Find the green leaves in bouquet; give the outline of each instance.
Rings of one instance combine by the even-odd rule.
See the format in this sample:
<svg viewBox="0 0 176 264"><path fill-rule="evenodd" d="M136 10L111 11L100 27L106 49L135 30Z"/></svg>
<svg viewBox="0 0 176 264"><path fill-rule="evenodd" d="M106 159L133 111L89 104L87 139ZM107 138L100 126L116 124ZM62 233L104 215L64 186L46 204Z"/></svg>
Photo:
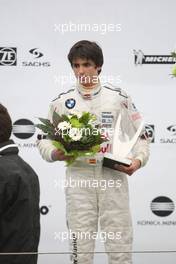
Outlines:
<svg viewBox="0 0 176 264"><path fill-rule="evenodd" d="M176 58L176 51L175 51L171 53L172 57Z"/></svg>
<svg viewBox="0 0 176 264"><path fill-rule="evenodd" d="M81 122L80 121L78 118L73 116L73 117L70 118L70 122L72 126L72 127L77 128L82 128L84 124Z"/></svg>
<svg viewBox="0 0 176 264"><path fill-rule="evenodd" d="M96 145L92 146L89 150L82 151L84 150L78 151L80 150L72 150L68 152L65 148L60 142L56 141L52 141L53 145L58 149L62 151L63 151L66 156L70 156L70 159L68 160L66 160L66 165L69 166L78 158L80 157L93 156L100 150L100 145Z"/></svg>
<svg viewBox="0 0 176 264"><path fill-rule="evenodd" d="M172 69L172 77L176 77L176 64L175 64Z"/></svg>
<svg viewBox="0 0 176 264"><path fill-rule="evenodd" d="M82 143L89 146L94 146L94 145L103 143L106 140L103 140L99 131L95 128L95 132L94 129L91 125L88 125L87 128L89 131L90 132L88 136L87 135L85 130L83 133L83 135L80 141L82 142L80 143Z"/></svg>
<svg viewBox="0 0 176 264"><path fill-rule="evenodd" d="M83 115L79 118L79 122L85 124L83 125L87 125L89 122L91 118L92 120L93 116L93 115L88 112L83 112Z"/></svg>
<svg viewBox="0 0 176 264"><path fill-rule="evenodd" d="M34 125L41 130L46 134L48 133L48 127L46 125L40 124L36 124L38 125Z"/></svg>
<svg viewBox="0 0 176 264"><path fill-rule="evenodd" d="M172 68L172 72L171 73L172 77L176 77L176 62ZM175 58L176 58L176 51L175 51L171 53L172 57Z"/></svg>
<svg viewBox="0 0 176 264"><path fill-rule="evenodd" d="M49 119L39 118L42 124L35 125L40 129L46 134L47 134L49 139L51 139L54 146L58 149L62 150L66 156L70 156L70 159L66 161L67 166L71 165L78 157L89 156L93 156L99 151L101 143L105 141L101 136L100 131L96 127L94 121L97 119L94 115L88 112L83 112L80 118L78 114L66 115L60 115L54 111L53 113L52 120L52 124ZM65 121L71 125L71 128L81 129L82 133L80 140L74 140L70 135L70 127L63 130L59 127L61 122L65 123L63 122Z"/></svg>
<svg viewBox="0 0 176 264"><path fill-rule="evenodd" d="M54 110L52 118L53 124L56 128L57 127L59 123L63 120L61 116L56 112Z"/></svg>
<svg viewBox="0 0 176 264"><path fill-rule="evenodd" d="M96 143L95 137L93 135L87 136L88 135L83 135L80 141L82 141L80 142L86 145L95 145Z"/></svg>
<svg viewBox="0 0 176 264"><path fill-rule="evenodd" d="M51 126L51 122L48 120L50 119L40 118L39 119L45 126L50 127Z"/></svg>
<svg viewBox="0 0 176 264"><path fill-rule="evenodd" d="M50 119L40 118L38 119L44 124L36 124L35 126L41 130L46 134L51 135L54 133L54 128L52 124L49 120Z"/></svg>
<svg viewBox="0 0 176 264"><path fill-rule="evenodd" d="M72 154L70 153L72 152L67 152L67 151L64 147L62 143L57 141L52 141L53 145L58 149L64 152L64 155L69 156L70 156L70 159L68 160L66 160L66 165L68 166L70 165L76 160L77 156Z"/></svg>

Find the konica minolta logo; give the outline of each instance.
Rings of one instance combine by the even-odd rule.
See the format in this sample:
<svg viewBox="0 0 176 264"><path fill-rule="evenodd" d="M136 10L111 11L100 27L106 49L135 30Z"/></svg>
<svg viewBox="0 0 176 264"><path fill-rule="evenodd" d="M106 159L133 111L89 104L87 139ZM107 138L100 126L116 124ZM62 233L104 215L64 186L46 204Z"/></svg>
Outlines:
<svg viewBox="0 0 176 264"><path fill-rule="evenodd" d="M151 202L151 209L154 214L161 217L165 217L168 216L173 213L173 212L175 208L174 202L169 198L164 196L160 196L156 198Z"/></svg>
<svg viewBox="0 0 176 264"><path fill-rule="evenodd" d="M33 122L27 119L20 119L15 122L14 121L13 128L13 134L18 138L23 139L27 139L33 136L35 132L35 126Z"/></svg>
<svg viewBox="0 0 176 264"><path fill-rule="evenodd" d="M0 66L16 66L17 64L17 48L13 47L0 47Z"/></svg>
<svg viewBox="0 0 176 264"><path fill-rule="evenodd" d="M150 64L175 64L176 62L176 58L171 55L145 55L142 50L137 50L139 51L133 50L134 54L134 61L135 65Z"/></svg>

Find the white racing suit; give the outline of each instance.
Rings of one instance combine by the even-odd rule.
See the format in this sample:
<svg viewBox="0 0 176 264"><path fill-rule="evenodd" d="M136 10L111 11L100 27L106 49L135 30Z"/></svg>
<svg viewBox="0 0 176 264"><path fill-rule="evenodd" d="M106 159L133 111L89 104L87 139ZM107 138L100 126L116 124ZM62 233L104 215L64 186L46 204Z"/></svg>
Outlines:
<svg viewBox="0 0 176 264"><path fill-rule="evenodd" d="M66 208L67 225L72 234L72 238L70 242L72 253L72 263L85 264L93 264L93 254L96 238L103 239L110 264L131 264L132 260L130 251L132 250L132 225L129 204L128 182L126 174L115 170L106 168L102 166L103 153L111 151L112 135L110 141L103 143L101 150L95 157L89 158L81 158L68 167L66 171L66 178L67 182L74 182L74 187L69 185L65 188L66 198ZM109 84L105 85L98 84L89 94L81 85L77 84L76 87L61 95L51 103L49 118L52 119L52 114L54 110L60 114L68 114L73 110L78 112L87 111L96 115L98 121L104 129L114 128L118 116L121 111L122 117L122 129L129 138L133 137L142 119L140 114L124 91ZM142 166L146 165L149 155L149 142L145 130L143 130L131 154L133 158L140 160ZM38 142L38 148L43 158L52 163L51 151L55 149L50 140L44 139ZM98 225L100 222L100 231L98 236Z"/></svg>

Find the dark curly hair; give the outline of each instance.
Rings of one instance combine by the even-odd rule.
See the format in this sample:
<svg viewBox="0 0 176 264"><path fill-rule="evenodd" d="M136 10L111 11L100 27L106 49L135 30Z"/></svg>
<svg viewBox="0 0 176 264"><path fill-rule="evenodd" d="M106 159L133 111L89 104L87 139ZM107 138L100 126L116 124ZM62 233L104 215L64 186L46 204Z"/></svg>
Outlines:
<svg viewBox="0 0 176 264"><path fill-rule="evenodd" d="M0 143L8 141L10 137L12 130L12 121L8 112L6 108L1 104L0 105Z"/></svg>
<svg viewBox="0 0 176 264"><path fill-rule="evenodd" d="M103 56L102 49L94 42L93 42L86 40L81 40L73 45L73 46L70 50L68 55L68 59L72 67L73 61L74 60L78 58L84 59L91 60L94 62L97 67L102 67L104 60L103 61ZM99 75L101 71L101 68L98 72Z"/></svg>

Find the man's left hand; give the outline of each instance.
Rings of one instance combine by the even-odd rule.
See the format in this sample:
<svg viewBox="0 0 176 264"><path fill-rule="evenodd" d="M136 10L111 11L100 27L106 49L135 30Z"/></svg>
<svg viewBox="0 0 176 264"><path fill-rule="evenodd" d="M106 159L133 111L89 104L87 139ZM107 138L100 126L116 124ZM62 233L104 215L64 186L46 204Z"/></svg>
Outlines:
<svg viewBox="0 0 176 264"><path fill-rule="evenodd" d="M123 172L129 175L130 176L137 170L141 167L141 161L137 159L132 159L132 161L131 165L127 167L128 166L121 165L117 165L119 164L114 165L114 168L119 171Z"/></svg>

